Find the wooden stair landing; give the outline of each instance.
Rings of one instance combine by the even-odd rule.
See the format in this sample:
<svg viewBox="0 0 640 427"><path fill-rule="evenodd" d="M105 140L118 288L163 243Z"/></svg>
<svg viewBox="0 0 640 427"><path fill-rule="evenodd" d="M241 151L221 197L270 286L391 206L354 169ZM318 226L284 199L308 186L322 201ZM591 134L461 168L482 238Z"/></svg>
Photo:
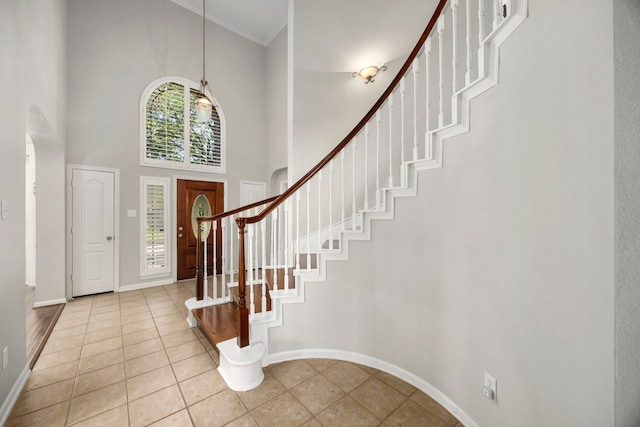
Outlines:
<svg viewBox="0 0 640 427"><path fill-rule="evenodd" d="M219 343L238 336L237 328L238 312L237 308L232 302L201 308L193 309L192 312L198 324L198 327L207 339L216 349Z"/></svg>

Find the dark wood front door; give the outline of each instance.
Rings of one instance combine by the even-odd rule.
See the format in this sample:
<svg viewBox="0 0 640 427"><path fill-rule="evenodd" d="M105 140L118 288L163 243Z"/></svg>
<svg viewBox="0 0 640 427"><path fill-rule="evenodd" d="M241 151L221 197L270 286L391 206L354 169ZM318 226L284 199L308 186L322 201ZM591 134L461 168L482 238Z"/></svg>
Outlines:
<svg viewBox="0 0 640 427"><path fill-rule="evenodd" d="M222 183L201 181L177 180L177 229L176 233L177 245L177 276L178 280L194 278L196 271L196 246L197 238L193 231L192 220L192 211L194 203L200 194L206 197L213 215L224 212L224 187ZM207 240L207 255L208 275L213 274L213 232L211 232ZM218 225L216 256L217 272L221 271L222 248L221 241L221 230Z"/></svg>

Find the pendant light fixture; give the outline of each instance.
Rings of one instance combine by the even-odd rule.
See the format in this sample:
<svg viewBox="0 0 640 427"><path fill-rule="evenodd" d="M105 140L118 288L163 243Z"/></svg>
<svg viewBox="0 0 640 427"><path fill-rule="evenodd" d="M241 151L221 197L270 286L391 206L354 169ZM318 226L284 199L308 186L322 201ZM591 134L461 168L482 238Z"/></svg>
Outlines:
<svg viewBox="0 0 640 427"><path fill-rule="evenodd" d="M202 37L203 56L202 57L202 78L200 82L199 93L195 101L195 108L198 121L202 123L208 122L211 118L213 105L211 100L206 95L205 91L208 87L208 83L205 77L206 49L205 33L206 19L206 0L203 0L203 14Z"/></svg>

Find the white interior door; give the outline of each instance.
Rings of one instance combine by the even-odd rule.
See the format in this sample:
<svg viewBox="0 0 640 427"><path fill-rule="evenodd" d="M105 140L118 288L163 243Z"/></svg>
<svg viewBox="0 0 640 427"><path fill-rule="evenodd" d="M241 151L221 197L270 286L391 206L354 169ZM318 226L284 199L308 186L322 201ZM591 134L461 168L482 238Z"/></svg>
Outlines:
<svg viewBox="0 0 640 427"><path fill-rule="evenodd" d="M241 181L241 206L242 206L262 200L266 199L266 183L260 182Z"/></svg>
<svg viewBox="0 0 640 427"><path fill-rule="evenodd" d="M72 178L72 234L73 256L72 281L73 297L105 292L114 291L115 231L114 193L115 177L114 172L77 169L73 169Z"/></svg>

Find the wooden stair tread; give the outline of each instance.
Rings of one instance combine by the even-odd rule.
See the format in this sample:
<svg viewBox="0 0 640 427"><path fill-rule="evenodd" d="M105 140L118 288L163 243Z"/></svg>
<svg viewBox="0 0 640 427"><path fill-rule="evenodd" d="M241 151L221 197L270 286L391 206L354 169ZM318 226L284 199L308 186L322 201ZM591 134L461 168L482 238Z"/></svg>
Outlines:
<svg viewBox="0 0 640 427"><path fill-rule="evenodd" d="M198 327L213 346L217 348L217 344L219 343L238 336L237 327L238 314L239 312L236 306L232 303L225 303L217 305L193 309L192 312L198 323Z"/></svg>
<svg viewBox="0 0 640 427"><path fill-rule="evenodd" d="M254 294L254 307L256 313L262 312L262 284L253 284ZM239 304L239 286L234 286L230 288L232 294L234 303L237 307ZM250 305L250 287L247 283L246 288L245 303L248 309ZM266 311L271 311L271 300L267 288L266 297Z"/></svg>

